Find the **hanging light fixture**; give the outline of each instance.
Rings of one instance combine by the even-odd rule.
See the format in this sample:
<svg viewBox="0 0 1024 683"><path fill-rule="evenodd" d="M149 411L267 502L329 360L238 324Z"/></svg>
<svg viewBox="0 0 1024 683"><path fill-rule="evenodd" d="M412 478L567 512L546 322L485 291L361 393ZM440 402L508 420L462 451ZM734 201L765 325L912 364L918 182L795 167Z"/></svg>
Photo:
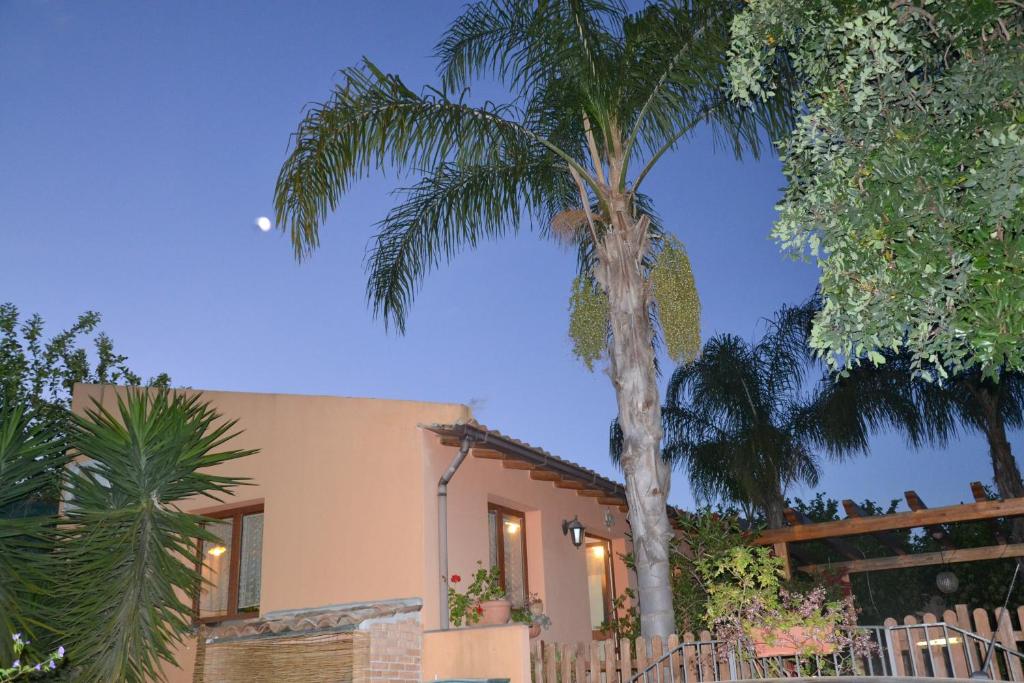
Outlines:
<svg viewBox="0 0 1024 683"><path fill-rule="evenodd" d="M570 539L574 546L578 548L582 546L584 537L584 527L575 515L573 520L563 520L562 527L564 535L569 535Z"/></svg>
<svg viewBox="0 0 1024 683"><path fill-rule="evenodd" d="M936 586L943 594L951 594L957 591L959 584L958 578L954 572L948 570L944 570L936 575Z"/></svg>
<svg viewBox="0 0 1024 683"><path fill-rule="evenodd" d="M958 578L954 572L950 571L944 560L943 550L940 545L939 553L943 566L943 570L936 575L936 585L940 592L944 594L951 594L957 591L959 584Z"/></svg>

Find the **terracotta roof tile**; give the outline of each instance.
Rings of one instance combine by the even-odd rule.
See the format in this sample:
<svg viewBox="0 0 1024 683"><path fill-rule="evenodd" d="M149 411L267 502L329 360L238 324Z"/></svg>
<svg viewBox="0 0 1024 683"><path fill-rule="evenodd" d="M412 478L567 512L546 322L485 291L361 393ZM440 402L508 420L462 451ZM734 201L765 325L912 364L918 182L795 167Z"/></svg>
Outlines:
<svg viewBox="0 0 1024 683"><path fill-rule="evenodd" d="M579 481L586 483L606 492L611 496L625 498L625 490L622 484L581 465L555 455L544 449L515 438L473 420L446 424L437 424L421 425L426 429L440 435L451 436L465 436L467 428L478 446L487 445L501 452L502 442L509 443L534 454L539 461L538 466L552 469ZM553 464L558 466L545 467L546 464ZM510 457L516 457L513 453Z"/></svg>

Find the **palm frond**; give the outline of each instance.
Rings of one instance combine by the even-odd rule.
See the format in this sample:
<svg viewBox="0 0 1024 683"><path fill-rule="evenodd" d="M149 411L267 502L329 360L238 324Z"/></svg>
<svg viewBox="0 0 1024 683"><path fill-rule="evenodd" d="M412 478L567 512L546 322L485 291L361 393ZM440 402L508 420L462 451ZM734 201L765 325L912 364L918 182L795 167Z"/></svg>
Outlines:
<svg viewBox="0 0 1024 683"><path fill-rule="evenodd" d="M792 122L792 106L784 93L755 107L745 107L729 98L725 66L721 57L729 48L731 19L743 4L727 0L711 0L699 3L653 2L626 19L625 44L619 79L619 118L631 126L626 141L629 163L634 164L634 148L643 152L647 161L633 183L638 188L655 162L689 136L700 122L709 124L716 144L729 149L738 157L747 149L756 157L760 154L762 130L772 139L790 130Z"/></svg>
<svg viewBox="0 0 1024 683"><path fill-rule="evenodd" d="M611 32L626 12L621 3L601 0L481 0L468 5L462 15L453 22L435 48L435 55L439 61L438 71L446 90L456 91L466 87L478 76L492 75L510 87L520 99L527 99L528 92L559 74L571 77L579 87L596 84L609 62L608 54L617 40Z"/></svg>
<svg viewBox="0 0 1024 683"><path fill-rule="evenodd" d="M552 155L543 152L537 155L479 164L443 163L413 186L400 191L404 199L379 223L374 245L367 259L368 280L367 295L375 313L404 333L405 319L415 293L426 274L440 263L449 261L462 248L474 248L479 242L514 233L553 203L567 177L562 163Z"/></svg>
<svg viewBox="0 0 1024 683"><path fill-rule="evenodd" d="M318 228L353 183L371 170L389 167L401 173L420 168L435 169L446 161L464 165L487 165L503 158L509 149L520 150L539 145L559 153L555 147L510 118L512 107L487 104L475 107L433 91L422 95L414 93L396 76L384 74L367 59L362 68L343 69L344 82L327 103L311 108L293 137L293 149L280 171L275 192L277 223L290 234L297 259L305 257L318 246Z"/></svg>
<svg viewBox="0 0 1024 683"><path fill-rule="evenodd" d="M49 554L55 538L55 516L39 514L34 505L50 487L49 468L63 463L63 443L49 422L33 420L22 405L9 402L0 395L0 661L10 661L12 634L21 631L33 634L45 626L35 608L46 587L47 577L53 572Z"/></svg>
<svg viewBox="0 0 1024 683"><path fill-rule="evenodd" d="M59 547L58 557L67 572L59 592L62 598L61 625L74 645L73 662L82 681L162 681L161 662L174 662L174 649L191 628L192 607L190 600L200 586L201 576L192 563L182 559L195 557L197 539L212 537L202 526L204 518L179 511L177 504L196 495L220 500L244 480L210 473L207 469L256 451L224 448L235 435L235 421L225 420L197 395L189 396L165 391L132 390L119 399L116 414L97 404L75 419L71 440L81 467L68 473L68 488L72 501L67 510L68 538Z"/></svg>

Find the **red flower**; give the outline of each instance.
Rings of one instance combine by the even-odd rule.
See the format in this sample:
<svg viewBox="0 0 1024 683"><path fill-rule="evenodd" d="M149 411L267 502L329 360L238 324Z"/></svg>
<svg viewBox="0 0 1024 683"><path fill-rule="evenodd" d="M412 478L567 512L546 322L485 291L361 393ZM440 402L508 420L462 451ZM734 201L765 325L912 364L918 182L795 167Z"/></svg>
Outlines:
<svg viewBox="0 0 1024 683"><path fill-rule="evenodd" d="M458 583L462 580L461 579L460 575L454 573L451 577L451 582L454 583Z"/></svg>
<svg viewBox="0 0 1024 683"><path fill-rule="evenodd" d="M483 610L482 606L478 605L476 608L477 613L481 615L483 614Z"/></svg>

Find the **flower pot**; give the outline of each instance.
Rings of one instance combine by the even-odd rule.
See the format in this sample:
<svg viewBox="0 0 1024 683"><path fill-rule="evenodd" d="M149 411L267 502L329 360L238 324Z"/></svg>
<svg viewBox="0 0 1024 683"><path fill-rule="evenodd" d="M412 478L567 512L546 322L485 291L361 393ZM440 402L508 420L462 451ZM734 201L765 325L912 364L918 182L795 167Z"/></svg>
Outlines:
<svg viewBox="0 0 1024 683"><path fill-rule="evenodd" d="M482 612L479 624L484 625L498 625L507 623L511 615L511 602L505 599L497 600L482 601L480 605Z"/></svg>
<svg viewBox="0 0 1024 683"><path fill-rule="evenodd" d="M756 657L790 656L808 654L831 654L835 649L835 644L828 641L829 631L824 629L810 629L798 626L785 629L778 629L768 630L755 628L750 630L750 636L753 642Z"/></svg>
<svg viewBox="0 0 1024 683"><path fill-rule="evenodd" d="M537 638L541 634L542 628L540 624L530 624L529 631L529 638L533 639Z"/></svg>

